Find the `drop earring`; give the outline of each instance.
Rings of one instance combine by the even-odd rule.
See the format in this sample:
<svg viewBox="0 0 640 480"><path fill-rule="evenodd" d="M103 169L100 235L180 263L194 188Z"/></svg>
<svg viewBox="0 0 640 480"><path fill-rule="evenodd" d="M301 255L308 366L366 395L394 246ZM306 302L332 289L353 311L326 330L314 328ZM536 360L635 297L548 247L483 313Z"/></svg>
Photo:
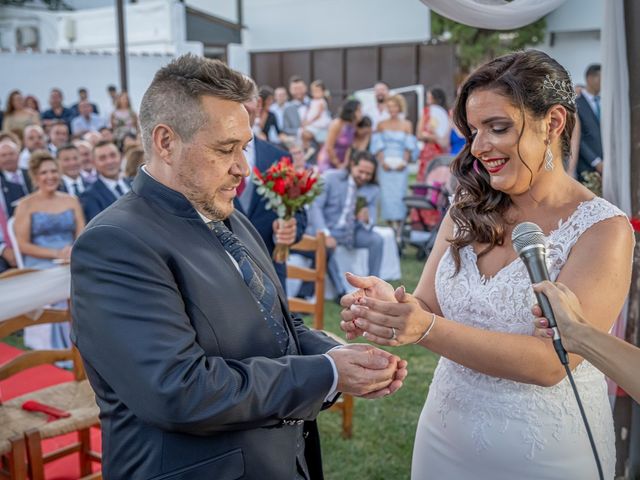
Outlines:
<svg viewBox="0 0 640 480"><path fill-rule="evenodd" d="M550 147L550 141L546 141L547 145L544 158L544 167L546 171L552 171L554 167L553 158L553 154Z"/></svg>

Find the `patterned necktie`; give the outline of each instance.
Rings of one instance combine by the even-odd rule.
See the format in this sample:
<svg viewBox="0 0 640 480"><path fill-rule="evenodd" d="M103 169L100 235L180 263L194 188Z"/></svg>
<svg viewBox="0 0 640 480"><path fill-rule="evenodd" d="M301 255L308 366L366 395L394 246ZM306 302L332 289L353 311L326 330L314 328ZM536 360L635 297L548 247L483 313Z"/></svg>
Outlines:
<svg viewBox="0 0 640 480"><path fill-rule="evenodd" d="M125 194L122 188L119 183L116 183L115 190L117 193L119 198L120 197Z"/></svg>
<svg viewBox="0 0 640 480"><path fill-rule="evenodd" d="M599 120L600 120L601 114L600 102L600 98L599 94L594 96L595 112L598 119Z"/></svg>
<svg viewBox="0 0 640 480"><path fill-rule="evenodd" d="M208 225L219 240L224 248L237 263L244 281L259 305L265 320L275 336L282 354L287 353L289 345L289 336L283 324L283 314L281 310L276 288L272 281L258 266L250 256L246 248L234 233L229 230L222 221L208 223Z"/></svg>
<svg viewBox="0 0 640 480"><path fill-rule="evenodd" d="M80 180L77 180L73 182L73 188L75 196L79 196L81 194L80 189L78 184Z"/></svg>

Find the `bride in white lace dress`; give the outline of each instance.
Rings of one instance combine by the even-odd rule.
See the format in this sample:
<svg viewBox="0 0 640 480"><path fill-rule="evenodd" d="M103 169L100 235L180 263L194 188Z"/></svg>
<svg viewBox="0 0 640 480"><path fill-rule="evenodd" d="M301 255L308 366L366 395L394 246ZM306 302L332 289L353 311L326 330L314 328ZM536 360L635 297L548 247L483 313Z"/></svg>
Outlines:
<svg viewBox="0 0 640 480"><path fill-rule="evenodd" d="M513 226L526 220L540 225L547 238L547 264L551 279L563 282L578 296L589 323L601 330L609 331L622 306L630 284L633 238L630 226L622 211L594 195L564 171L562 161L569 156L570 134L575 123L575 99L569 76L559 64L542 52L528 51L500 57L479 68L464 83L455 113L456 124L469 142L451 167L460 185L413 296L373 277L349 279L354 285L364 290L365 296L344 296L341 326L350 339L362 334L375 343L392 346L416 342L441 355L417 428L412 467L412 479L485 479L489 480L558 479L597 479L597 470L582 421L568 380L550 342L532 335L534 296L525 267L514 251L510 239ZM607 479L614 477L615 447L612 418L603 375L577 355L570 355L570 362Z"/></svg>

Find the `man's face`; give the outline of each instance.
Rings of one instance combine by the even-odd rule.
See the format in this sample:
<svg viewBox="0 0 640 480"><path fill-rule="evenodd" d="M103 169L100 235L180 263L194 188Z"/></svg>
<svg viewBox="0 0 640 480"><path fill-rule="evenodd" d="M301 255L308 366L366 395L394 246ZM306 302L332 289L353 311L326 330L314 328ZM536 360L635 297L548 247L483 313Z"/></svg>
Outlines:
<svg viewBox="0 0 640 480"><path fill-rule="evenodd" d="M595 95L599 95L601 88L601 76L600 72L595 72L597 73L593 73L586 78L586 82L590 92L591 92Z"/></svg>
<svg viewBox="0 0 640 480"><path fill-rule="evenodd" d="M18 162L19 156L18 147L12 142L5 141L0 144L0 169L11 172L15 172L18 168Z"/></svg>
<svg viewBox="0 0 640 480"><path fill-rule="evenodd" d="M50 94L50 104L52 108L58 108L62 103L62 96L60 92L56 90L52 90Z"/></svg>
<svg viewBox="0 0 640 480"><path fill-rule="evenodd" d="M77 148L78 148L78 153L79 157L82 167L82 169L88 172L92 171L94 167L91 153L91 149L88 146L80 144Z"/></svg>
<svg viewBox="0 0 640 480"><path fill-rule="evenodd" d="M378 103L384 103L386 100L389 94L389 90L386 84L382 83L377 83L374 87L374 94Z"/></svg>
<svg viewBox="0 0 640 480"><path fill-rule="evenodd" d="M367 160L360 160L359 162L351 167L351 174L357 186L357 187L361 187L369 183L372 179L374 175L375 171L375 164Z"/></svg>
<svg viewBox="0 0 640 480"><path fill-rule="evenodd" d="M93 155L93 162L98 173L106 178L116 180L119 178L121 162L121 157L117 147L113 144L109 144L94 148Z"/></svg>
<svg viewBox="0 0 640 480"><path fill-rule="evenodd" d="M73 148L74 149L66 149L58 153L58 160L62 174L75 179L80 175L81 165L80 157L77 149Z"/></svg>
<svg viewBox="0 0 640 480"><path fill-rule="evenodd" d="M303 101L307 90L305 82L301 81L291 83L290 88L290 92L291 96L294 100Z"/></svg>
<svg viewBox="0 0 640 480"><path fill-rule="evenodd" d="M78 110L80 115L86 118L89 118L92 112L92 106L86 101L81 101L78 106Z"/></svg>
<svg viewBox="0 0 640 480"><path fill-rule="evenodd" d="M276 103L281 106L285 104L287 100L287 93L284 87L277 87L274 93L274 98Z"/></svg>
<svg viewBox="0 0 640 480"><path fill-rule="evenodd" d="M230 216L234 209L233 201L236 196L236 190L243 177L249 175L249 167L244 155L243 149L253 139L249 121L249 116L243 104L210 96L203 96L200 101L200 105L208 120L189 142L182 144L178 151L178 156L172 167L175 171L176 189L185 195L196 209L212 220L221 220Z"/></svg>
<svg viewBox="0 0 640 480"><path fill-rule="evenodd" d="M81 90L77 93L79 93L79 99L82 101L87 100L88 96L88 94L86 90Z"/></svg>
<svg viewBox="0 0 640 480"><path fill-rule="evenodd" d="M113 141L114 139L113 133L112 133L111 129L107 128L102 128L99 132L101 139L101 140L108 141Z"/></svg>
<svg viewBox="0 0 640 480"><path fill-rule="evenodd" d="M42 129L37 127L25 129L24 144L28 151L31 152L38 149L44 149L46 146L44 133Z"/></svg>
<svg viewBox="0 0 640 480"><path fill-rule="evenodd" d="M68 127L64 124L56 124L51 127L49 134L51 142L54 146L59 147L69 142L69 134Z"/></svg>

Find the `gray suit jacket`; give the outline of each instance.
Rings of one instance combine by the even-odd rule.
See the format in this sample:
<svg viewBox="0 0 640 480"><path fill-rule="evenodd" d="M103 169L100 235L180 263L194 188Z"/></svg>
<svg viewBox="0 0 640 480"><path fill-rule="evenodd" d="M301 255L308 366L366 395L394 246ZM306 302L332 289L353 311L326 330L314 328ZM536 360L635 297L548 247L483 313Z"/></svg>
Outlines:
<svg viewBox="0 0 640 480"><path fill-rule="evenodd" d="M335 227L343 212L347 198L349 172L345 170L329 170L323 176L323 190L311 206L309 212L309 222L310 226L308 232L313 236L316 232L328 229L336 240L340 242L346 233L344 229ZM363 197L369 210L370 224L362 226L370 229L375 225L377 217L377 206L379 194L379 186L375 184L367 184L357 189L356 197Z"/></svg>
<svg viewBox="0 0 640 480"><path fill-rule="evenodd" d="M291 101L285 108L283 112L283 132L289 135L294 136L298 134L298 130L301 126L301 120L299 115L298 110L300 103L296 101Z"/></svg>
<svg viewBox="0 0 640 480"><path fill-rule="evenodd" d="M323 335L309 330L288 312L283 291L278 288L286 325L300 354L281 357L275 337L262 317L258 305L229 256L184 196L162 185L142 171L136 177L131 191L95 218L75 243L71 261L72 339L81 354L100 409L103 440L103 478L112 479L293 479L297 466L296 452L302 426L290 420L314 421L333 382L332 364L321 355L337 344ZM259 235L243 215L234 212L228 224L246 246L260 268L279 286L278 278ZM312 467L319 462L319 450L306 452L312 479L323 475ZM306 441L317 441L313 434Z"/></svg>

